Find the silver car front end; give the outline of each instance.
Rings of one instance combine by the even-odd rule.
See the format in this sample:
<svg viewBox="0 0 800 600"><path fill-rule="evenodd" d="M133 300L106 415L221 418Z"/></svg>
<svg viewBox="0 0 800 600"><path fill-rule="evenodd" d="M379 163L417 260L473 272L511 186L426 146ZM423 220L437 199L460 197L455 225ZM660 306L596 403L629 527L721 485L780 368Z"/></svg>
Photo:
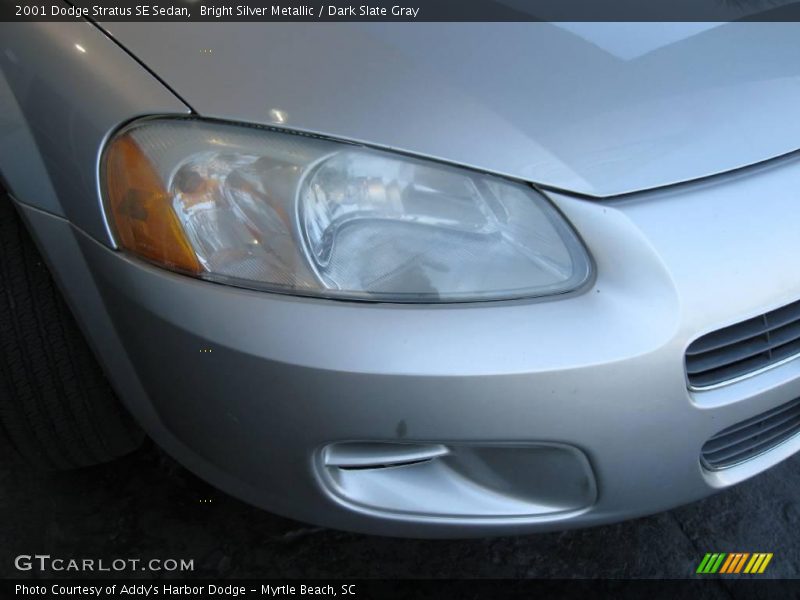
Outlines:
<svg viewBox="0 0 800 600"><path fill-rule="evenodd" d="M791 304L800 298L800 213L796 209L800 161L793 155L693 182L597 200L553 190L544 192L579 234L594 262L594 280L569 294L547 298L442 305L377 303L297 297L220 285L169 272L118 251L106 236L95 180L104 140L117 126L141 114L185 114L186 108L151 80L125 92L123 73L141 73L140 67L121 51L101 58L121 79L110 87L101 68L88 75L78 54L61 59L65 74L48 82L51 91L71 89L71 69L107 100L111 90L127 102L105 103L86 139L56 140L45 162L74 154L83 174L72 187L57 185L58 202L39 198L23 183L12 187L24 215L122 400L154 439L189 468L226 491L279 514L334 527L401 536L458 536L515 533L592 525L655 512L693 501L761 472L800 449L800 437L791 436L728 468L711 469L700 461L704 445L718 433L800 398L800 360L789 360L704 390L692 389L686 371L686 349L702 336ZM40 51L56 57L80 35L82 48L107 43L92 27L75 24L48 32ZM68 104L77 116L84 110L73 97Z"/></svg>

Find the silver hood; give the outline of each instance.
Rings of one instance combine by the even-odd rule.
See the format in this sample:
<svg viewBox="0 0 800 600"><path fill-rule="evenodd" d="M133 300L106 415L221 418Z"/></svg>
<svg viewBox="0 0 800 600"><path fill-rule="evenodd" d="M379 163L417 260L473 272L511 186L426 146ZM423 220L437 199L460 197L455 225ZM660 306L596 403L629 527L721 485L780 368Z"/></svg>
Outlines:
<svg viewBox="0 0 800 600"><path fill-rule="evenodd" d="M800 23L627 23L550 24L546 23L259 23L106 23L102 26L162 79L200 115L308 131L437 158L593 196L609 196L694 179L756 163L800 148Z"/></svg>

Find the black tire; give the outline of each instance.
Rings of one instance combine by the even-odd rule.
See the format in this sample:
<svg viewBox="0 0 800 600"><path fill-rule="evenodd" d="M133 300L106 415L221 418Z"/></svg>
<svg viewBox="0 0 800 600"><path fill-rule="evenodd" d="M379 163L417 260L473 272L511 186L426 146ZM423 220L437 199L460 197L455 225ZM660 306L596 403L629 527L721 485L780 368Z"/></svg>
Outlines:
<svg viewBox="0 0 800 600"><path fill-rule="evenodd" d="M115 396L9 197L0 189L0 434L31 465L48 470L63 470L90 466L117 458L137 448L145 436Z"/></svg>

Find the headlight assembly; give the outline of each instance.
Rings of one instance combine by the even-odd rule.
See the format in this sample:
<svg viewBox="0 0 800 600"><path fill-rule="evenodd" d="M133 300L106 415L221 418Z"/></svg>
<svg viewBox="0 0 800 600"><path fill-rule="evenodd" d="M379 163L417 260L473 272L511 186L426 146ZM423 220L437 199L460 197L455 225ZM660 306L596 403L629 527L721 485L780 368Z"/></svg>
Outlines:
<svg viewBox="0 0 800 600"><path fill-rule="evenodd" d="M438 302L495 300L559 294L579 287L590 276L590 262L577 236L549 202L529 186L466 169L344 143L264 129L188 119L149 119L132 124L112 139L104 155L102 179L109 220L122 249L164 267L201 278L244 287L302 295L393 302Z"/></svg>

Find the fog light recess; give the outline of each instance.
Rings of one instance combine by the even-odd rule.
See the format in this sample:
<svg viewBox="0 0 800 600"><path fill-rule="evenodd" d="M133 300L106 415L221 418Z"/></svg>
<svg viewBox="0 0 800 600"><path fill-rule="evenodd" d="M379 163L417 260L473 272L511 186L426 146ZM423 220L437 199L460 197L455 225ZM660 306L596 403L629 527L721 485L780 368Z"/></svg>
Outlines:
<svg viewBox="0 0 800 600"><path fill-rule="evenodd" d="M320 482L336 499L357 509L434 518L475 519L529 518L534 517L553 518L583 511L595 503L597 493L594 477L589 463L582 451L570 446L549 443L492 445L474 444L361 442L345 442L328 445L319 452L317 467Z"/></svg>

